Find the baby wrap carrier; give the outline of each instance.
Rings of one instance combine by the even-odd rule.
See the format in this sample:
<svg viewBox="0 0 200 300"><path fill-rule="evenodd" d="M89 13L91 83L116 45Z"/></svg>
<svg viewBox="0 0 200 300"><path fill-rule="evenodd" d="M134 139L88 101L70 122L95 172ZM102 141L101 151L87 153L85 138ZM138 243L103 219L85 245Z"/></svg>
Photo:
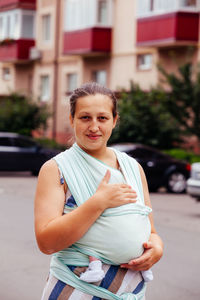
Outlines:
<svg viewBox="0 0 200 300"><path fill-rule="evenodd" d="M112 174L109 183L121 183L125 182L131 186L137 193L137 202L124 205L114 208L107 208L80 240L79 240L70 247L54 254L51 261L51 272L55 277L84 292L106 299L124 299L128 300L137 299L139 300L143 298L145 291L145 283L143 289L137 296L131 293L126 293L119 295L114 294L105 289L95 285L82 281L70 270L69 265L84 266L88 266L89 261L88 256L94 256L106 264L117 265L128 262L132 259L140 256L143 252L143 243L149 240L151 228L148 216L152 209L144 205L143 190L139 168L137 162L126 154L113 149L115 153L121 169L121 172L105 164L101 161L84 152L76 143L70 149L59 154L54 158L63 174L68 187L78 206L82 204L95 193L108 168ZM65 206L64 213L69 213L73 208Z"/></svg>

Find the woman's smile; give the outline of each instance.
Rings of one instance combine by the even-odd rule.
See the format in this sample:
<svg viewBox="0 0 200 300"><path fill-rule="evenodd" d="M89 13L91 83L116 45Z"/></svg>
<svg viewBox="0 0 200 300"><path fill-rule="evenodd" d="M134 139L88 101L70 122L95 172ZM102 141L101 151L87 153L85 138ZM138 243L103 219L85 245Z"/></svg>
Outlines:
<svg viewBox="0 0 200 300"><path fill-rule="evenodd" d="M76 110L74 118L71 118L71 123L74 129L75 136L77 144L85 151L91 155L94 151L96 156L98 152L105 152L107 142L109 138L116 123L117 117L113 118L112 110L113 106L111 99L107 96L98 94L94 95L89 95L78 99L76 106Z"/></svg>
<svg viewBox="0 0 200 300"><path fill-rule="evenodd" d="M101 136L102 135L91 134L87 134L87 137L92 140L98 140Z"/></svg>

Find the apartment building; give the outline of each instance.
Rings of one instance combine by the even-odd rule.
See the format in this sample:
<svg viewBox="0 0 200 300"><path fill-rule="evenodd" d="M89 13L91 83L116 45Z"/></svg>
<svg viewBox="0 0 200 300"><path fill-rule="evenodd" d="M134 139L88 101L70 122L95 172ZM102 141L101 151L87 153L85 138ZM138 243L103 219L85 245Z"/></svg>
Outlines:
<svg viewBox="0 0 200 300"><path fill-rule="evenodd" d="M13 90L15 90L29 94L43 103L47 103L52 107L53 115L48 131L44 134L51 136L64 143L70 134L68 119L68 95L76 87L85 82L93 80L109 87L114 90L118 90L122 88L129 89L131 79L147 90L158 83L159 75L157 68L157 62L161 63L168 71L175 71L178 65L185 61L188 56L195 64L200 61L199 40L199 22L200 0L75 0L0 0L0 95L6 94Z"/></svg>

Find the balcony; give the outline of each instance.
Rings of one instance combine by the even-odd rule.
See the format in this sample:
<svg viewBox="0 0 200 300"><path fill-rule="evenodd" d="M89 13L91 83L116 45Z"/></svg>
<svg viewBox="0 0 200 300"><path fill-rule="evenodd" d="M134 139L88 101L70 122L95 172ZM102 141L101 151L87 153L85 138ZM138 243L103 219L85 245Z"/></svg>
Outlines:
<svg viewBox="0 0 200 300"><path fill-rule="evenodd" d="M111 49L111 34L112 30L111 28L99 27L91 27L93 28L88 28L79 30L69 31L64 32L63 51L64 54L78 54L85 55L83 54L106 53L110 53Z"/></svg>
<svg viewBox="0 0 200 300"><path fill-rule="evenodd" d="M15 62L25 61L29 60L29 54L30 48L34 46L35 45L35 41L32 39L20 39L18 40L6 40L0 43L0 61Z"/></svg>
<svg viewBox="0 0 200 300"><path fill-rule="evenodd" d="M1 11L4 10L10 9L21 8L35 10L36 8L36 0L1 0L0 3L0 9Z"/></svg>
<svg viewBox="0 0 200 300"><path fill-rule="evenodd" d="M195 43L198 41L199 29L199 12L187 12L179 11L170 13L154 15L137 19L137 46L154 46L158 47L178 45L182 45L190 43Z"/></svg>

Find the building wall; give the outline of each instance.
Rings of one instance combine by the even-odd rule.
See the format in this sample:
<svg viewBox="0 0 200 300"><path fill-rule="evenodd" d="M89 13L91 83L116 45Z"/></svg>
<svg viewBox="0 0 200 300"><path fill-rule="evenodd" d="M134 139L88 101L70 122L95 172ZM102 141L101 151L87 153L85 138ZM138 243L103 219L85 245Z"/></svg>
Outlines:
<svg viewBox="0 0 200 300"><path fill-rule="evenodd" d="M16 64L15 67L15 80L14 84L15 86L15 90L20 93L27 94L28 96L32 96L33 94L32 85L33 87L33 64L31 63L26 65Z"/></svg>
<svg viewBox="0 0 200 300"><path fill-rule="evenodd" d="M35 60L25 64L21 64L14 62L4 63L0 63L0 94L6 94L14 90L22 91L31 94L35 97L48 104L54 116L49 122L49 128L44 134L50 137L56 137L58 141L65 143L67 138L71 135L71 131L68 120L69 112L69 99L67 81L67 75L71 73L77 73L77 85L93 80L93 73L96 71L105 70L107 74L106 85L115 91L130 88L130 80L140 85L143 89L147 90L151 87L157 85L161 77L157 69L157 63L159 63L169 72L176 72L178 66L185 62L187 58L192 60L195 66L200 60L200 49L197 43L188 47L175 44L162 47L158 46L146 47L138 47L137 42L137 24L136 7L137 1L129 0L124 1L120 0L113 0L112 21L112 44L110 53L82 53L70 55L63 54L64 21L66 17L65 6L65 0L37 0L36 29L36 48L41 52L41 57ZM47 15L51 16L50 26L49 30L50 34L50 40L45 42L42 34L42 18ZM49 97L45 101L41 99L41 78L45 76L49 76ZM147 68L139 68L139 58L145 54L152 54L152 65ZM2 76L2 68L6 66L10 68L10 80L5 80Z"/></svg>

